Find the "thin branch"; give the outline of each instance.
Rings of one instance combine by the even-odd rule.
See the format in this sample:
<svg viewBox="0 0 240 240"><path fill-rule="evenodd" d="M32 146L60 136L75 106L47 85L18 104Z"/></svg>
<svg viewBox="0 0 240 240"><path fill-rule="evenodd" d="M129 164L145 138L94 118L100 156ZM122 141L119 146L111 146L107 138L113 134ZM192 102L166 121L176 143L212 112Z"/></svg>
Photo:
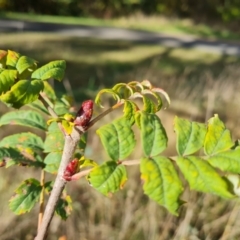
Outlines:
<svg viewBox="0 0 240 240"><path fill-rule="evenodd" d="M42 168L41 172L41 176L40 183L42 187L42 190L40 195L39 206L38 224L38 231L42 222L44 210L44 192L45 188L44 190L45 176L45 172Z"/></svg>
<svg viewBox="0 0 240 240"><path fill-rule="evenodd" d="M44 92L40 92L39 99L41 101L48 111L53 118L58 118L58 116L55 112L53 108L53 104ZM65 137L66 134L64 129L63 128L61 123L59 122L57 122L59 128Z"/></svg>
<svg viewBox="0 0 240 240"><path fill-rule="evenodd" d="M141 160L139 159L135 159L137 160L129 160L121 161L118 163L126 166L139 165Z"/></svg>
<svg viewBox="0 0 240 240"><path fill-rule="evenodd" d="M105 111L100 114L89 123L87 128L88 128L92 127L95 123L104 117L111 112L115 110L121 106L122 106L124 102L122 101L119 102Z"/></svg>

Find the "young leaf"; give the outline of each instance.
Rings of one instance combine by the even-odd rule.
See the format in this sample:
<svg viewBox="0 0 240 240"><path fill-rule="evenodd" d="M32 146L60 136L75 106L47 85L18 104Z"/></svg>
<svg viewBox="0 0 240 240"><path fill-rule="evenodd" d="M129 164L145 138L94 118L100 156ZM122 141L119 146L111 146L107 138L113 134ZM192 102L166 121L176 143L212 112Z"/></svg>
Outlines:
<svg viewBox="0 0 240 240"><path fill-rule="evenodd" d="M0 69L3 68L5 68L6 64L6 61L7 51L3 50L0 50Z"/></svg>
<svg viewBox="0 0 240 240"><path fill-rule="evenodd" d="M66 220L67 220L67 219L71 213L72 211L72 200L70 196L68 195L64 196L62 196L59 200L56 207L56 214L62 218L60 219Z"/></svg>
<svg viewBox="0 0 240 240"><path fill-rule="evenodd" d="M37 112L24 110L18 110L20 111L15 111L9 112L3 115L0 119L0 126L5 125L19 125L36 128L41 130L46 131L47 129L47 127L46 122L42 116L42 115Z"/></svg>
<svg viewBox="0 0 240 240"><path fill-rule="evenodd" d="M11 67L16 68L17 63L19 58L20 58L21 55L19 53L9 50L8 51L6 65Z"/></svg>
<svg viewBox="0 0 240 240"><path fill-rule="evenodd" d="M209 157L207 160L211 165L222 170L223 171L234 173L239 173L240 175L240 148L238 148L234 150L231 150L219 153Z"/></svg>
<svg viewBox="0 0 240 240"><path fill-rule="evenodd" d="M56 60L58 61L53 61L39 68L35 71L33 73L31 77L33 79L37 79L46 80L52 78L60 81L63 79L65 71L66 66L66 62L63 60Z"/></svg>
<svg viewBox="0 0 240 240"><path fill-rule="evenodd" d="M189 155L196 152L203 146L206 133L206 126L203 124L195 122L193 122L183 119L179 118L176 116L174 120L174 129L176 133L177 137L177 151L179 155Z"/></svg>
<svg viewBox="0 0 240 240"><path fill-rule="evenodd" d="M63 150L64 138L64 137L58 126L56 122L52 122L48 129L47 135L44 144L44 152L60 152Z"/></svg>
<svg viewBox="0 0 240 240"><path fill-rule="evenodd" d="M163 151L167 146L167 141L168 141L166 133L164 128L162 125L160 120L157 115L153 114L149 114L144 112L139 112L136 114L137 122L139 123L141 131L141 138L142 146L144 153L146 156L150 156L152 157L157 155Z"/></svg>
<svg viewBox="0 0 240 240"><path fill-rule="evenodd" d="M108 196L122 188L127 180L127 175L126 171L125 166L121 165L119 165L115 162L111 161L108 161L97 167L93 168L93 169L88 176L88 179L91 185L97 190L103 194L107 196Z"/></svg>
<svg viewBox="0 0 240 240"><path fill-rule="evenodd" d="M4 162L5 164L3 165L7 168L14 165L29 166L31 166L43 168L44 166L44 164L39 156L35 156L35 154L30 151L30 154L26 149L22 150L15 148L0 147L0 162Z"/></svg>
<svg viewBox="0 0 240 240"><path fill-rule="evenodd" d="M19 108L26 104L30 103L38 99L40 91L42 91L44 87L43 82L39 80L31 80L33 81L25 80L21 80L12 86L10 90L1 96L0 95L0 100L12 105L15 108Z"/></svg>
<svg viewBox="0 0 240 240"><path fill-rule="evenodd" d="M25 70L30 69L32 69L33 70L36 66L37 65L35 60L31 58L25 56L21 56L18 60L17 64L16 65L16 69L18 70L19 74L22 74Z"/></svg>
<svg viewBox="0 0 240 240"><path fill-rule="evenodd" d="M190 188L198 191L215 194L220 196L224 198L232 198L235 196L230 192L230 188L228 184L217 172L210 164L202 159L199 158L194 156L190 156L188 157L179 157L177 160L177 164L182 172L184 176L189 183L190 184Z"/></svg>
<svg viewBox="0 0 240 240"><path fill-rule="evenodd" d="M46 165L44 169L45 171L50 173L55 174L57 173L59 166L62 156L62 152L50 152L46 157L44 160L44 162Z"/></svg>
<svg viewBox="0 0 240 240"><path fill-rule="evenodd" d="M179 200L179 197L183 191L183 186L173 165L169 159L165 157L159 156L160 157L155 157L151 159L149 158L143 158L140 165L141 177L144 183L143 187L144 193L161 205L163 206L174 215L178 215L177 210L181 204L181 200Z"/></svg>
<svg viewBox="0 0 240 240"><path fill-rule="evenodd" d="M46 114L46 115L50 115L49 113L43 104L40 100L37 100L27 105L28 106L31 108L39 111Z"/></svg>
<svg viewBox="0 0 240 240"><path fill-rule="evenodd" d="M112 160L122 160L129 156L134 148L136 143L136 141L134 137L134 134L131 128L131 123L127 119L123 117L113 121L112 123L103 126L97 130L97 134L98 134L104 147L104 148Z"/></svg>
<svg viewBox="0 0 240 240"><path fill-rule="evenodd" d="M215 115L209 120L208 125L207 133L206 135L204 145L204 150L206 155L211 155L216 154L220 152L225 151L231 148L234 144L231 138L231 135L229 130L225 128L225 126L223 122L219 119L218 115Z"/></svg>
<svg viewBox="0 0 240 240"><path fill-rule="evenodd" d="M32 179L28 179L21 183L21 184L15 191L15 195L10 199L9 203L9 207L14 213L18 215L23 214L30 211L34 206L35 204L39 199L39 198L42 188L39 182L35 179L30 178Z"/></svg>
<svg viewBox="0 0 240 240"><path fill-rule="evenodd" d="M5 147L12 147L10 146L21 147L19 146L29 147L35 151L42 151L43 149L43 142L41 138L34 134L29 132L25 132L23 133L15 134L8 136L4 138L0 141L0 147L4 146Z"/></svg>
<svg viewBox="0 0 240 240"><path fill-rule="evenodd" d="M132 125L134 124L135 120L134 116L137 110L138 110L138 107L133 101L127 100L124 103L124 108L123 113L124 111L124 116L130 123Z"/></svg>
<svg viewBox="0 0 240 240"><path fill-rule="evenodd" d="M0 95L8 91L12 86L14 84L17 77L17 72L16 70L12 70L6 69L0 72Z"/></svg>

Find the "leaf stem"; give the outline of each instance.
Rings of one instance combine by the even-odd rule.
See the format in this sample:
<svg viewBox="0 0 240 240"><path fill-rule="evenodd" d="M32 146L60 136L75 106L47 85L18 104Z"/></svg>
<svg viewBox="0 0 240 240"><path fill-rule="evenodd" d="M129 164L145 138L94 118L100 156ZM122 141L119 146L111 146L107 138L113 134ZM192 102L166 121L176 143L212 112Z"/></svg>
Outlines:
<svg viewBox="0 0 240 240"><path fill-rule="evenodd" d="M58 116L55 112L53 108L53 104L44 92L40 92L39 98L43 104L47 109L51 116L55 118L58 118Z"/></svg>
<svg viewBox="0 0 240 240"><path fill-rule="evenodd" d="M120 107L125 103L122 101L121 101L117 103L116 104L100 114L89 123L87 128L90 128L91 127L98 121L111 112Z"/></svg>
<svg viewBox="0 0 240 240"><path fill-rule="evenodd" d="M55 112L53 108L53 104L44 92L40 92L39 99L47 109L51 116L55 118L58 118L58 116ZM59 128L65 137L66 134L64 128L63 128L61 123L59 122L57 122Z"/></svg>

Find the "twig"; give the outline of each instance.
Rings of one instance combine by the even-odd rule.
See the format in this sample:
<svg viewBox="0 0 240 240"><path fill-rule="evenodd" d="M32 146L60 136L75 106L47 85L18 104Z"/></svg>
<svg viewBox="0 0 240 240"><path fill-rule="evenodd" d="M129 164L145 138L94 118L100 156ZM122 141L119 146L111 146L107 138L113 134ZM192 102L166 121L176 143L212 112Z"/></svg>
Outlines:
<svg viewBox="0 0 240 240"><path fill-rule="evenodd" d="M40 183L42 187L42 190L40 195L39 206L40 204L39 209L38 224L38 230L39 232L40 224L41 226L44 210L44 192L45 188L44 190L45 175L45 171L43 169L41 172L41 176Z"/></svg>
<svg viewBox="0 0 240 240"><path fill-rule="evenodd" d="M101 119L109 113L113 111L123 105L123 103L125 102L121 101L119 102L105 111L100 114L89 123L87 128L88 128L92 127L95 123Z"/></svg>

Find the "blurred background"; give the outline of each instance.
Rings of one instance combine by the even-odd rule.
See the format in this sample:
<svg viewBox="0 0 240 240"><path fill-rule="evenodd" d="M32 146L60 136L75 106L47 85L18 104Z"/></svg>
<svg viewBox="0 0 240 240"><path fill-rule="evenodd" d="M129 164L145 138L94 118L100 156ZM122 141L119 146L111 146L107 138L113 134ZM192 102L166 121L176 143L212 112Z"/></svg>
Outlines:
<svg viewBox="0 0 240 240"><path fill-rule="evenodd" d="M170 107L159 114L169 136L169 146L165 154L172 157L175 153L175 136L173 130L173 119L175 115L202 122L206 122L214 113L218 114L232 132L234 141L240 137L239 119L240 115L239 105L240 101L240 70L239 66L240 58L240 0L204 0L200 1L182 0L41 0L0 0L0 49L10 49L36 59L41 66L51 60L64 59L68 62L63 84L53 83L57 91L73 95L78 106L82 100L93 98L99 89L109 87L119 82L148 79L156 86L161 87L169 93L172 102ZM239 201L227 201L214 196L189 191L188 185L182 197L187 203L181 207L179 217L172 216L164 209L143 195L138 167L128 167L129 179L124 189L110 198L106 198L91 188L85 180L68 184L68 190L73 200L73 212L66 223L55 216L47 239L72 240L169 240L229 240L240 239ZM20 182L29 177L40 178L40 173L36 170L13 167L8 169L0 168L0 240L33 239L36 231L38 207L32 212L23 216L16 216L8 210L7 202ZM87 154L100 162L107 158L94 134L96 127L89 132ZM0 139L16 129L0 128ZM117 116L115 113L103 119L102 125ZM141 149L138 145L137 152L130 157L138 159L141 155ZM0 115L6 111L6 107L0 103ZM101 110L95 109L95 116Z"/></svg>

